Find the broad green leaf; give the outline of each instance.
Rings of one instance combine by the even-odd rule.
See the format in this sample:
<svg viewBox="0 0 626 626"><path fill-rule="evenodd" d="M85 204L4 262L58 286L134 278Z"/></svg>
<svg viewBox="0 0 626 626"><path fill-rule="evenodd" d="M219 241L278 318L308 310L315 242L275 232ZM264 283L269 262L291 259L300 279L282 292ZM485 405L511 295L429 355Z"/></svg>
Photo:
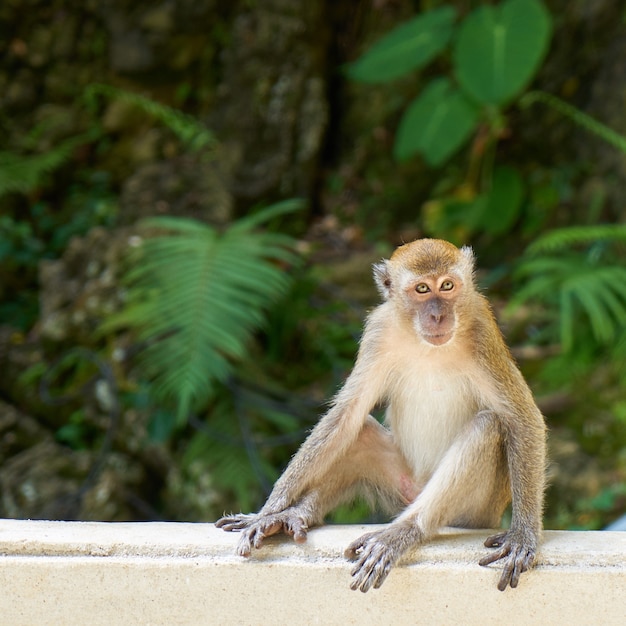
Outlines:
<svg viewBox="0 0 626 626"><path fill-rule="evenodd" d="M504 166L496 168L494 172L491 190L487 193L486 202L478 226L491 235L495 236L503 234L510 230L519 215L524 193L523 182L518 172L512 168Z"/></svg>
<svg viewBox="0 0 626 626"><path fill-rule="evenodd" d="M394 148L394 157L399 160L405 160L418 152L432 166L439 166L466 142L478 122L479 111L461 92L454 88L448 79L442 78L431 82L409 106L404 114L397 132Z"/></svg>
<svg viewBox="0 0 626 626"><path fill-rule="evenodd" d="M551 17L540 0L507 0L498 6L483 5L474 10L462 23L453 53L455 73L460 85L470 94L482 103L501 106L521 92L534 76L547 50L551 33Z"/></svg>
<svg viewBox="0 0 626 626"><path fill-rule="evenodd" d="M355 80L371 83L384 82L392 80L426 65L443 50L451 38L456 11L451 7L445 6L422 14L407 22L401 24L378 41L361 57L348 67L348 75Z"/></svg>

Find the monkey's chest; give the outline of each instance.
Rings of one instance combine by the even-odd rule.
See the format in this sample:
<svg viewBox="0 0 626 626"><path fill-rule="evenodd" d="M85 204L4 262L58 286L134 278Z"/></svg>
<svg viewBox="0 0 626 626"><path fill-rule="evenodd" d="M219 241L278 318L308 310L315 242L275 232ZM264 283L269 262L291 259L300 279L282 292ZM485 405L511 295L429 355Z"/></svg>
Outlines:
<svg viewBox="0 0 626 626"><path fill-rule="evenodd" d="M418 477L428 477L439 463L446 452L474 417L478 409L478 402L473 388L466 375L444 370L423 371L411 380L401 381L392 394L387 409L386 420L393 433L396 442Z"/></svg>

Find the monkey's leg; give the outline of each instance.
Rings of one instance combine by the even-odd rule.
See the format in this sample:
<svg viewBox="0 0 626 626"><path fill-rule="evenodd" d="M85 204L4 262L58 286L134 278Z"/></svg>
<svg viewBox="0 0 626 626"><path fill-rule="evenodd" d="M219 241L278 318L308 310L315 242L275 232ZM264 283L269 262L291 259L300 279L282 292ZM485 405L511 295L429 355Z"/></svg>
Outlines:
<svg viewBox="0 0 626 626"><path fill-rule="evenodd" d="M350 499L361 489L372 492L381 499L388 509L399 510L414 498L417 492L410 469L394 443L391 434L372 417L368 417L357 440L348 450L316 483L307 487L298 502L282 511L266 513L261 510L258 514L226 516L217 521L215 525L227 531L243 531L236 551L242 556L249 556L253 548L260 548L265 538L281 532L293 536L296 542L305 542L308 528L322 523L325 515L342 502Z"/></svg>
<svg viewBox="0 0 626 626"><path fill-rule="evenodd" d="M383 530L366 534L352 543L345 552L347 557L356 560L352 573L353 580L350 588L364 591L380 587L392 567L408 549L427 540L443 525L460 525L468 527L492 526L499 523L501 515L509 500L506 465L504 455L501 430L495 415L487 411L479 413L469 426L457 439L446 453L423 490L396 520Z"/></svg>

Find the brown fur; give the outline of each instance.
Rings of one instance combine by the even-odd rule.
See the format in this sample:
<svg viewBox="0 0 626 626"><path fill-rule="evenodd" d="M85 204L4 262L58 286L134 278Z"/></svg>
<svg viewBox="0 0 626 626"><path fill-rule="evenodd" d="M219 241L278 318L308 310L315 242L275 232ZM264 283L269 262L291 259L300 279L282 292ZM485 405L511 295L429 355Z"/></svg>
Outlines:
<svg viewBox="0 0 626 626"><path fill-rule="evenodd" d="M390 259L374 266L375 281L385 301L368 316L354 369L326 415L317 424L274 487L259 514L226 516L216 523L226 530L242 530L238 553L247 557L268 536L282 531L303 542L310 526L322 523L325 513L360 492L399 516L383 530L364 535L349 546L345 554L356 561L351 588L366 591L380 586L394 564L409 547L427 541L443 524L477 528L497 526L508 503L513 500L511 529L488 538L485 545L499 549L480 562L485 565L501 559L504 565L498 588L516 587L521 573L533 565L541 528L545 457L545 425L530 391L509 352L486 300L474 287L472 251L443 241L424 239L399 247ZM367 414L380 401L387 404L385 428Z"/></svg>

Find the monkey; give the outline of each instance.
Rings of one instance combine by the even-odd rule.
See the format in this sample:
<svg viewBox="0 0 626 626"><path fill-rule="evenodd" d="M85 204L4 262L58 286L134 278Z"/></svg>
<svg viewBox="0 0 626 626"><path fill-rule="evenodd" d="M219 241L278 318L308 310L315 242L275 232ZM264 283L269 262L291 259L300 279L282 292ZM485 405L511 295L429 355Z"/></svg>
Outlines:
<svg viewBox="0 0 626 626"><path fill-rule="evenodd" d="M215 525L227 531L241 531L237 552L244 557L262 546L264 538L280 533L288 534L298 543L305 542L309 528L323 523L326 513L361 493L395 516L384 528L364 534L349 545L344 556L353 561L351 589L365 591L380 587L402 555L435 536L440 527L499 528L505 508L512 502L511 526L485 539L485 546L494 550L478 562L484 566L499 561L503 566L497 589L516 588L521 575L535 564L541 531L546 459L546 426L530 390L507 347L488 301L475 285L475 262L473 250L436 239L420 239L398 247L389 259L373 265L374 280L384 301L367 316L354 368L330 406L293 457L259 513L223 516ZM384 425L369 414L377 404L386 407Z"/></svg>

